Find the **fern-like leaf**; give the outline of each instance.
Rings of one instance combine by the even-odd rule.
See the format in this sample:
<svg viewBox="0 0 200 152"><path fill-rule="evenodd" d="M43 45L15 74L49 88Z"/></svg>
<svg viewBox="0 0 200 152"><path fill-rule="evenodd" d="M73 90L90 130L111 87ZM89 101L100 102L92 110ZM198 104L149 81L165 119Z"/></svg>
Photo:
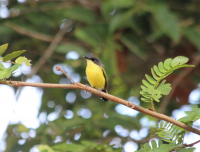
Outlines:
<svg viewBox="0 0 200 152"><path fill-rule="evenodd" d="M160 102L159 98L160 99L163 95L168 95L170 92L172 88L171 89L171 84L167 83L166 85L165 82L167 81L163 80L163 79L172 73L174 70L185 67L194 67L194 65L190 65L184 64L190 60L186 57L182 56L178 56L173 59L169 58L164 61L164 64L163 62L159 62L158 65L154 65L152 69L151 67L151 72L153 77L149 76L150 75L145 74L145 78L146 76L147 80L142 80L143 84L141 87L142 89L142 91L140 91L140 94L144 97L140 99L146 102L150 102L154 100L158 102Z"/></svg>
<svg viewBox="0 0 200 152"><path fill-rule="evenodd" d="M177 126L167 122L163 121L161 121L158 127L157 125L157 128L153 128L151 132L155 132L155 135L157 135L162 138L162 140L167 142L169 143L178 144L176 143L181 143L183 142L183 138L186 131L183 129Z"/></svg>
<svg viewBox="0 0 200 152"><path fill-rule="evenodd" d="M163 144L161 140L159 140L158 145L158 147L155 140L151 140L151 146L147 143L144 144L143 148L142 148L139 150L135 152L169 152L169 151L174 149L178 146L177 145L172 143L170 144Z"/></svg>
<svg viewBox="0 0 200 152"><path fill-rule="evenodd" d="M184 112L188 115L186 116L181 118L178 120L188 125L192 126L193 122L197 120L198 119L200 119L200 107L199 109L197 105L193 105L192 107L191 105L191 111L186 111Z"/></svg>

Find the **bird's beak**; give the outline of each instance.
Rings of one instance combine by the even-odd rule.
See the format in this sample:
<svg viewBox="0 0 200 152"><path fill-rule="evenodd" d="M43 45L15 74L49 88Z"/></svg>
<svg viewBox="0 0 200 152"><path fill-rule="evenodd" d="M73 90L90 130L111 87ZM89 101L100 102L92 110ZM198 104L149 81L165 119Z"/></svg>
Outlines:
<svg viewBox="0 0 200 152"><path fill-rule="evenodd" d="M85 56L83 56L84 58L89 60L91 59Z"/></svg>

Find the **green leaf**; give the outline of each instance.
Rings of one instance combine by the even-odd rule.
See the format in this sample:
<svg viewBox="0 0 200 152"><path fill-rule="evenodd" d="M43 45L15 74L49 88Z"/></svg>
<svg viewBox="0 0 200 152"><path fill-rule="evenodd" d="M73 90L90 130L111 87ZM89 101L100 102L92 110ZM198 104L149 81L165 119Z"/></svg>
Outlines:
<svg viewBox="0 0 200 152"><path fill-rule="evenodd" d="M141 95L145 97L147 100L151 100L152 96L151 95L147 93L148 94L142 94L141 92Z"/></svg>
<svg viewBox="0 0 200 152"><path fill-rule="evenodd" d="M146 86L141 85L141 88L146 92L148 92L148 88L144 87Z"/></svg>
<svg viewBox="0 0 200 152"><path fill-rule="evenodd" d="M169 139L165 139L165 136L163 136L162 140L168 143L172 143L173 142Z"/></svg>
<svg viewBox="0 0 200 152"><path fill-rule="evenodd" d="M159 98L162 97L155 94L152 94L153 99L158 102L160 102Z"/></svg>
<svg viewBox="0 0 200 152"><path fill-rule="evenodd" d="M55 50L56 54L57 53L65 54L71 51L75 51L75 52L79 53L80 57L81 56L85 55L87 51L82 47L77 45L78 44L67 43L69 44L62 44L58 45L56 49Z"/></svg>
<svg viewBox="0 0 200 152"><path fill-rule="evenodd" d="M145 76L147 79L151 84L155 84L156 82L152 77L147 74L145 74Z"/></svg>
<svg viewBox="0 0 200 152"><path fill-rule="evenodd" d="M16 64L11 67L7 69L6 68L2 69L0 69L0 79L8 78L12 75L12 71L13 72L20 67L18 66L20 65Z"/></svg>
<svg viewBox="0 0 200 152"><path fill-rule="evenodd" d="M159 62L158 67L161 72L164 73L167 71L164 67L163 62Z"/></svg>
<svg viewBox="0 0 200 152"><path fill-rule="evenodd" d="M164 84L159 86L156 90L159 90L161 94L166 95L168 95L172 88L171 89L171 84L167 83L169 84Z"/></svg>
<svg viewBox="0 0 200 152"><path fill-rule="evenodd" d="M21 133L24 132L28 132L29 130L26 126L22 124L18 124L17 127L17 132Z"/></svg>
<svg viewBox="0 0 200 152"><path fill-rule="evenodd" d="M93 12L88 9L87 9L83 7L72 7L65 9L64 12L63 12L66 17L79 21L86 23L91 24L95 22L95 17Z"/></svg>
<svg viewBox="0 0 200 152"><path fill-rule="evenodd" d="M142 98L141 99L142 101L147 102L151 102L151 100L150 99Z"/></svg>
<svg viewBox="0 0 200 152"><path fill-rule="evenodd" d="M151 144L153 149L157 148L157 144L155 140L151 140Z"/></svg>
<svg viewBox="0 0 200 152"><path fill-rule="evenodd" d="M0 48L0 56L2 56L2 55L6 50L8 46L8 43L1 45Z"/></svg>
<svg viewBox="0 0 200 152"><path fill-rule="evenodd" d="M153 88L153 85L152 85L148 82L146 80L142 80L142 81L145 86L149 88Z"/></svg>
<svg viewBox="0 0 200 152"><path fill-rule="evenodd" d="M181 65L187 63L189 59L186 57L182 56L178 56L176 57L172 60L171 65L173 67L179 65Z"/></svg>
<svg viewBox="0 0 200 152"><path fill-rule="evenodd" d="M48 152L56 152L54 150L47 145L38 145L37 148L38 150Z"/></svg>
<svg viewBox="0 0 200 152"><path fill-rule="evenodd" d="M0 68L0 79L4 79L6 76L6 72L7 74L6 70L1 70Z"/></svg>
<svg viewBox="0 0 200 152"><path fill-rule="evenodd" d="M171 66L172 59L170 58L169 58L164 61L164 65L165 69L169 70L169 69L173 68Z"/></svg>
<svg viewBox="0 0 200 152"><path fill-rule="evenodd" d="M76 37L85 42L89 44L94 47L96 47L100 46L100 42L101 42L100 38L94 29L86 28L78 28L74 31L76 32L74 33Z"/></svg>
<svg viewBox="0 0 200 152"><path fill-rule="evenodd" d="M114 16L113 17L110 22L109 25L109 32L112 33L117 29L119 29L125 26L124 21L125 23L125 20L126 16L125 18L126 14L125 13L122 13L118 14Z"/></svg>
<svg viewBox="0 0 200 152"><path fill-rule="evenodd" d="M192 111L186 111L184 112L188 115L187 116L180 118L179 121L189 124L191 123L189 122L193 122L199 119L200 119L200 108L199 108L196 106L191 106Z"/></svg>
<svg viewBox="0 0 200 152"><path fill-rule="evenodd" d="M29 66L33 64L29 63L32 61L27 59L28 58L23 57L19 57L15 60L15 64L16 63L20 65L22 65L24 62L26 66Z"/></svg>
<svg viewBox="0 0 200 152"><path fill-rule="evenodd" d="M128 37L123 35L120 37L120 41L131 51L137 56L141 58L143 60L145 60L147 56L146 55L146 54L142 52L142 49L137 45L138 44L134 42L132 37Z"/></svg>
<svg viewBox="0 0 200 152"><path fill-rule="evenodd" d="M132 1L128 0L115 0L113 1L106 1L104 2L101 10L104 17L107 18L108 18L108 17L112 11L114 11L116 9L125 8L129 8L133 6L135 2L135 0L130 0Z"/></svg>
<svg viewBox="0 0 200 152"><path fill-rule="evenodd" d="M198 49L199 52L200 50L200 42L199 44L200 40L200 35L198 31L194 30L194 28L187 28L183 30L183 33L188 40L195 45Z"/></svg>
<svg viewBox="0 0 200 152"><path fill-rule="evenodd" d="M27 50L23 50L21 51L17 51L10 53L12 54L7 54L7 55L3 57L3 61L7 61L19 56Z"/></svg>
<svg viewBox="0 0 200 152"><path fill-rule="evenodd" d="M52 146L53 151L54 150L65 151L77 152L82 151L87 147L77 144L71 144L61 143L63 144L59 144Z"/></svg>
<svg viewBox="0 0 200 152"><path fill-rule="evenodd" d="M159 78L155 73L153 69L154 68L151 68L151 72L154 78L154 79L158 80Z"/></svg>
<svg viewBox="0 0 200 152"><path fill-rule="evenodd" d="M161 73L156 65L154 65L153 68L156 73L158 76L162 76L164 74Z"/></svg>
<svg viewBox="0 0 200 152"><path fill-rule="evenodd" d="M174 42L178 42L180 40L180 36L181 36L179 24L174 14L168 9L166 4L162 3L164 4L154 4L151 9L150 9L153 14L154 19L158 26L162 31L164 33L171 38Z"/></svg>
<svg viewBox="0 0 200 152"><path fill-rule="evenodd" d="M19 64L16 64L11 67L7 69L6 68L5 78L9 78L12 74L13 72L19 68Z"/></svg>
<svg viewBox="0 0 200 152"><path fill-rule="evenodd" d="M161 147L158 147L150 151L151 152L168 152L173 149L178 145L172 143L170 144L163 144L159 146Z"/></svg>
<svg viewBox="0 0 200 152"><path fill-rule="evenodd" d="M145 151L147 151L151 150L151 146L147 143L145 143L144 146Z"/></svg>
<svg viewBox="0 0 200 152"><path fill-rule="evenodd" d="M159 139L158 143L158 147L160 147L163 143L161 139Z"/></svg>
<svg viewBox="0 0 200 152"><path fill-rule="evenodd" d="M86 140L82 141L81 140L81 144L85 146L93 147L98 146L96 143L89 141L84 141Z"/></svg>
<svg viewBox="0 0 200 152"><path fill-rule="evenodd" d="M109 32L112 33L116 30L122 28L131 26L132 22L131 17L132 19L133 14L137 12L135 11L138 9L130 9L128 10L120 13L116 13L112 18L109 24Z"/></svg>
<svg viewBox="0 0 200 152"><path fill-rule="evenodd" d="M163 86L166 81L167 80L163 80L157 88L159 91L160 87L162 87Z"/></svg>
<svg viewBox="0 0 200 152"><path fill-rule="evenodd" d="M0 69L3 70L5 69L3 64L0 62Z"/></svg>

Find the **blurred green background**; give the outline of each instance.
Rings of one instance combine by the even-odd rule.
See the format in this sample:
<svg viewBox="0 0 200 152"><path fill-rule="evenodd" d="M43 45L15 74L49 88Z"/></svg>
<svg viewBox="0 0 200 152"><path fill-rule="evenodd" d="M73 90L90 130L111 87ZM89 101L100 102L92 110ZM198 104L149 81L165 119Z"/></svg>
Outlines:
<svg viewBox="0 0 200 152"><path fill-rule="evenodd" d="M29 72L20 72L12 77L11 80L51 83L72 83L62 74L55 71L55 66L59 65L64 70L77 82L88 84L85 74L86 61L82 56L91 54L92 53L104 63L106 72L108 77L108 92L113 95L124 99L146 108L150 108L150 103L141 102L139 93L141 81L146 73L150 75L150 68L154 65L168 58L173 58L180 55L190 58L189 65L195 61L196 67L177 85L172 97L164 104L168 105L159 109L162 103L155 103L156 110L169 116L176 117L175 109L184 109L182 105L199 104L199 92L197 88L200 81L199 61L195 58L200 55L200 1L196 0L162 0L158 1L152 0L94 0L9 0L2 0L0 3L0 45L10 43L6 53L19 50L28 50L24 54L27 58L32 60L32 66ZM98 143L115 144L114 148L124 148L125 152L137 150L144 143L148 142L151 138L148 131L151 126L155 126L158 120L110 101L106 103L99 99L99 97L81 90L59 89L51 89L43 88L38 91L43 95L38 100L39 104L37 113L39 124L35 127L25 125L22 121L10 122L4 135L2 144L6 152L25 151L36 151L35 145L43 144L52 145L59 142L75 143L79 143L84 140L92 141ZM167 78L167 82L171 83L185 68L175 72ZM19 97L23 93L22 88L15 88L16 98L17 105ZM196 89L196 93L193 93L193 98L189 99L191 92ZM26 106L24 106L22 115L26 115ZM26 101L31 101L27 95Z"/></svg>

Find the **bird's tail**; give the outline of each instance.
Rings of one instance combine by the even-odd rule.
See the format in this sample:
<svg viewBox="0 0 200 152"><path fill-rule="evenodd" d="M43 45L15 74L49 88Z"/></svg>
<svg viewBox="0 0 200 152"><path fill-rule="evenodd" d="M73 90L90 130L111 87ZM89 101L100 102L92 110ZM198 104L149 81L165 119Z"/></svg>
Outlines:
<svg viewBox="0 0 200 152"><path fill-rule="evenodd" d="M101 99L106 102L109 100L107 99L102 97ZM107 90L102 90L102 92L108 93Z"/></svg>

